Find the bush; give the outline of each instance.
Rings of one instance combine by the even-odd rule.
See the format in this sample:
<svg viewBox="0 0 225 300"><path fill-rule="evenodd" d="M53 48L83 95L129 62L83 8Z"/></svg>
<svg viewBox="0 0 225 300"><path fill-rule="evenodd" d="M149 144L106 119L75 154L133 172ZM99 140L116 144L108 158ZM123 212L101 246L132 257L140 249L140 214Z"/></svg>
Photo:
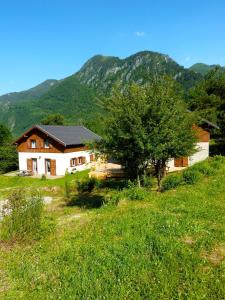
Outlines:
<svg viewBox="0 0 225 300"><path fill-rule="evenodd" d="M46 180L46 175L44 173L41 178L41 180Z"/></svg>
<svg viewBox="0 0 225 300"><path fill-rule="evenodd" d="M78 181L77 184L77 189L79 193L92 192L96 185L97 181L95 178L89 178L89 179L81 181Z"/></svg>
<svg viewBox="0 0 225 300"><path fill-rule="evenodd" d="M214 174L216 173L214 168L211 167L207 164L199 163L201 164L197 164L195 165L190 169L197 171L202 174L208 176L216 175Z"/></svg>
<svg viewBox="0 0 225 300"><path fill-rule="evenodd" d="M68 202L70 200L71 190L71 186L68 178L68 174L66 174L65 177L64 188L64 192L65 198Z"/></svg>
<svg viewBox="0 0 225 300"><path fill-rule="evenodd" d="M220 155L216 155L218 156L215 156L211 159L209 161L210 166L214 169L217 170L221 169L222 166L225 162L225 157Z"/></svg>
<svg viewBox="0 0 225 300"><path fill-rule="evenodd" d="M117 192L112 194L107 194L104 199L104 204L108 206L112 205L113 206L119 205L118 204L122 197L122 193L121 192Z"/></svg>
<svg viewBox="0 0 225 300"><path fill-rule="evenodd" d="M153 178L149 176L145 176L147 175L143 176L141 182L142 182L142 186L148 188L152 188L153 186Z"/></svg>
<svg viewBox="0 0 225 300"><path fill-rule="evenodd" d="M30 193L22 189L20 189L13 192L9 197L6 205L3 210L2 233L2 238L5 239L13 239L11 238L23 239L27 237L34 236L39 231L41 227L41 223L43 208L43 200L39 192L37 191Z"/></svg>
<svg viewBox="0 0 225 300"><path fill-rule="evenodd" d="M217 155L213 157L213 161L216 161L221 163L225 163L225 156L219 155Z"/></svg>
<svg viewBox="0 0 225 300"><path fill-rule="evenodd" d="M199 181L199 180L201 176L200 172L199 171L194 169L195 168L190 168L188 169L187 169L183 172L182 177L183 175L183 179L186 184L193 184Z"/></svg>
<svg viewBox="0 0 225 300"><path fill-rule="evenodd" d="M165 178L162 183L162 191L164 191L176 188L177 187L183 183L183 179L180 175L176 174L171 174L173 175L170 175L166 177Z"/></svg>
<svg viewBox="0 0 225 300"><path fill-rule="evenodd" d="M126 197L131 200L144 200L146 198L147 194L146 190L145 189L141 187L137 187L135 184L130 181L128 183L128 188L126 189L124 189L124 193L125 197Z"/></svg>

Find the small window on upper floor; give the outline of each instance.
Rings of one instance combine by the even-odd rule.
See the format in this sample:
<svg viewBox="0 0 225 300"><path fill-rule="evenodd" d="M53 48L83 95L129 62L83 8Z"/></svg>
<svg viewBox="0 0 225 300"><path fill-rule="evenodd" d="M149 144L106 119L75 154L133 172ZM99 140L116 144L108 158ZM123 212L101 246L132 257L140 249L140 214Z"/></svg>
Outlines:
<svg viewBox="0 0 225 300"><path fill-rule="evenodd" d="M44 142L44 148L49 148L49 140L47 138Z"/></svg>
<svg viewBox="0 0 225 300"><path fill-rule="evenodd" d="M36 140L31 140L31 148L36 148Z"/></svg>

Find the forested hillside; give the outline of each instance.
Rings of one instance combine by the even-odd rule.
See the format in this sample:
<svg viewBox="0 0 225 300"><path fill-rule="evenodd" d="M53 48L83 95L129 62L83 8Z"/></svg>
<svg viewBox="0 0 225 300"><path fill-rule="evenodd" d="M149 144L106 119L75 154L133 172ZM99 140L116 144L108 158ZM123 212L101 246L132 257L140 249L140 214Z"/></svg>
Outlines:
<svg viewBox="0 0 225 300"><path fill-rule="evenodd" d="M123 59L98 55L88 60L78 72L71 76L59 81L49 80L30 90L19 93L8 94L0 97L0 123L4 123L13 131L14 135L18 135L34 123L38 123L42 118L51 113L60 113L65 116L68 124L83 124L88 126L94 130L100 132L99 117L101 110L98 104L99 94L106 95L111 91L112 86L116 83L127 84L125 83L135 82L139 84L144 84L149 82L154 78L164 75L169 75L182 85L186 92L204 78L201 74L185 68L178 64L168 56L163 54L147 51L143 51L135 54L127 58Z"/></svg>

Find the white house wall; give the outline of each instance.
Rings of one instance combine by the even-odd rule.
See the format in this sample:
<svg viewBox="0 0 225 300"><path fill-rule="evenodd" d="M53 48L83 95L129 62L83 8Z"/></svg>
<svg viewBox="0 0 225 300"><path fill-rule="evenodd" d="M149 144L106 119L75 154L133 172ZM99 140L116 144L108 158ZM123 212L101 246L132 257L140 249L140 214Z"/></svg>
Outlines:
<svg viewBox="0 0 225 300"><path fill-rule="evenodd" d="M37 159L37 163L38 173L40 175L45 174L45 159L49 159L56 160L56 175L65 175L66 170L70 171L72 168L76 168L78 170L83 170L87 168L89 163L90 163L90 152L88 151L79 151L81 152L60 153L35 153L23 152L19 152L19 169L22 170L27 170L27 159ZM70 159L73 158L77 158L79 157L84 157L86 158L86 162L85 164L74 167L70 167Z"/></svg>
<svg viewBox="0 0 225 300"><path fill-rule="evenodd" d="M209 142L198 142L196 146L197 152L193 154L193 155L189 157L189 166L190 166L196 163L204 160L209 157Z"/></svg>
<svg viewBox="0 0 225 300"><path fill-rule="evenodd" d="M192 156L188 157L188 166L191 166L196 163L204 160L208 158L209 156L209 142L198 142L196 145L196 151ZM167 163L167 168L168 166L169 171L173 171L179 169L179 167L175 167L174 164L174 159L170 159Z"/></svg>

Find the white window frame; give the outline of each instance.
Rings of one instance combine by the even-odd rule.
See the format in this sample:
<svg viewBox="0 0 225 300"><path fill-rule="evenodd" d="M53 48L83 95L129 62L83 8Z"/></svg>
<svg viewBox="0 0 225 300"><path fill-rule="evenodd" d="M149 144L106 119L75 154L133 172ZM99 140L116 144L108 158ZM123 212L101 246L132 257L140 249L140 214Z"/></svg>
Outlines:
<svg viewBox="0 0 225 300"><path fill-rule="evenodd" d="M45 149L49 149L50 148L50 144L48 139L45 139L44 142L44 147Z"/></svg>

